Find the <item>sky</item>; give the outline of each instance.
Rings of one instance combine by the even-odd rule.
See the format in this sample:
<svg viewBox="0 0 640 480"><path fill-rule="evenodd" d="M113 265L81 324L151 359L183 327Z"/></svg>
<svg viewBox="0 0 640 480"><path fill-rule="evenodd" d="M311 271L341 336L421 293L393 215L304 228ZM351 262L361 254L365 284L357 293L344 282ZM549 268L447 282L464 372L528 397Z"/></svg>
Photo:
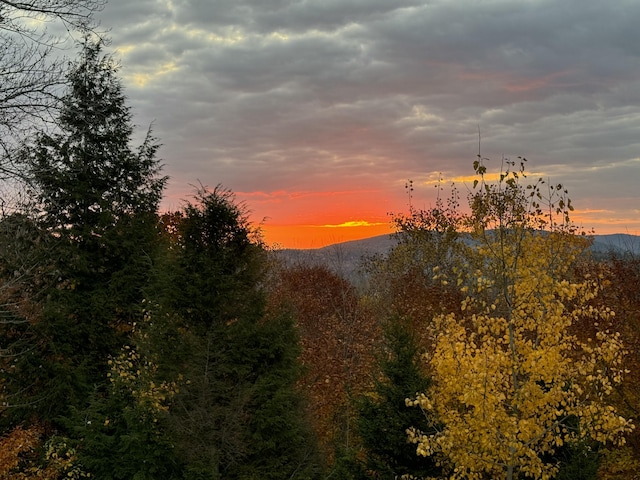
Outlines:
<svg viewBox="0 0 640 480"><path fill-rule="evenodd" d="M179 209L199 185L230 188L262 227L266 242L280 247L309 248L390 232L390 213L406 213L409 203L405 185L412 179L414 208L433 207L438 183L455 182L463 197L472 185L473 164L479 147L489 172L498 172L503 158L527 157L530 175L565 185L576 209L572 218L579 225L598 234L615 233L640 234L640 94L640 3L636 0L512 0L110 0L97 17L109 34L134 117L142 133L150 124L163 145L159 153L170 179L162 209Z"/></svg>

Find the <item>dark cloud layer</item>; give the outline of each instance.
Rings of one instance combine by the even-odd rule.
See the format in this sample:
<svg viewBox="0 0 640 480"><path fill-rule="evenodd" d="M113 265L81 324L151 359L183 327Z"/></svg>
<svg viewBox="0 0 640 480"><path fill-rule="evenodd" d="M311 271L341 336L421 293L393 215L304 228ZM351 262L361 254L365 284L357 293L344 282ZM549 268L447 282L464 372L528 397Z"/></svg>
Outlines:
<svg viewBox="0 0 640 480"><path fill-rule="evenodd" d="M499 161L502 155L524 155L530 159L532 168L568 185L578 207L613 211L630 229L640 229L635 182L640 178L640 28L640 2L634 1L565 0L561 1L325 0L111 0L100 17L112 37L138 123L155 122L155 131L165 145L162 152L172 179L169 195L186 197L189 183L223 184L240 192L319 192L358 188L401 193L403 181L467 175L478 148L478 127L482 133L483 154Z"/></svg>

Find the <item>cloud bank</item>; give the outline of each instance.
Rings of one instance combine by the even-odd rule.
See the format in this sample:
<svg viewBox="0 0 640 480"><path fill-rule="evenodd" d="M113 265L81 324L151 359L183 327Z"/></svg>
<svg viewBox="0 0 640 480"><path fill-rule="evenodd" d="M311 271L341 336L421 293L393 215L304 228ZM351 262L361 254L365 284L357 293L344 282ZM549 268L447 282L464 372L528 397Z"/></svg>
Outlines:
<svg viewBox="0 0 640 480"><path fill-rule="evenodd" d="M189 183L222 184L242 194L251 209L275 223L338 224L353 221L376 222L405 203L403 184L413 178L416 199L428 204L433 194L429 181L469 176L481 133L482 155L492 159L488 168L499 168L502 156L526 156L531 169L567 186L586 228L608 219L620 230L638 234L640 119L640 3L633 1L565 0L561 1L318 0L111 0L99 17L104 27L111 29L112 46L120 60L127 93L141 127L152 122L164 146L161 152L171 181L166 202L171 207L190 194ZM339 213L352 209L348 219Z"/></svg>

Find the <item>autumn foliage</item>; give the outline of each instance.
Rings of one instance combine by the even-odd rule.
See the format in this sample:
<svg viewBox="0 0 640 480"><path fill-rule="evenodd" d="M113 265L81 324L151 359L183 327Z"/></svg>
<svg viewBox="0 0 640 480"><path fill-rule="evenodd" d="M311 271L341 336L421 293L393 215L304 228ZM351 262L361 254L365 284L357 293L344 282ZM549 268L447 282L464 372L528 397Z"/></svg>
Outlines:
<svg viewBox="0 0 640 480"><path fill-rule="evenodd" d="M576 266L576 277L597 279L600 287L600 294L590 302L596 308L610 308L616 314L607 321L594 323L587 318L578 318L573 327L574 334L582 339L595 336L600 332L609 330L619 332L624 342L626 354L623 360L625 371L623 382L615 386L612 396L612 401L618 411L638 425L640 421L640 336L640 257L632 251L621 252L612 251L603 258L589 259ZM622 448L608 449L603 452L603 460L600 470L600 479L629 479L640 478L640 429L636 428L627 437L626 445Z"/></svg>
<svg viewBox="0 0 640 480"><path fill-rule="evenodd" d="M302 351L300 360L304 368L304 373L298 384L307 397L314 427L327 457L331 457L338 446L348 446L353 440L353 415L350 398L363 393L371 386L371 372L373 364L375 345L379 341L380 331L375 319L359 299L357 292L351 284L325 266L306 264L298 264L277 270L277 282L271 296L272 308L290 309L294 316L301 340Z"/></svg>
<svg viewBox="0 0 640 480"><path fill-rule="evenodd" d="M75 448L68 446L66 439L53 437L44 442L45 434L44 429L38 425L33 425L27 428L18 426L0 438L0 480L54 480L63 479L76 480L90 477L78 464ZM40 450L44 450L44 454L40 455Z"/></svg>
<svg viewBox="0 0 640 480"><path fill-rule="evenodd" d="M433 457L448 470L451 479L506 478L554 478L561 466L553 457L563 447L585 441L622 444L634 425L615 408L612 396L623 380L625 348L620 333L606 329L598 330L593 337L581 340L570 332L576 319L593 323L609 323L615 314L609 306L593 304L601 288L599 278L572 279L572 268L587 246L586 240L575 235L568 220L570 205L561 186L553 186L544 196L542 180L525 188L518 182L524 171L524 162L519 171L505 170L496 184L484 183L485 168L476 161L480 189L469 197L471 211L467 225L471 234L466 255L467 263L452 276L433 268L434 277L444 283L455 282L466 295L460 311L437 317L435 350L424 358L430 365L434 383L430 391L407 400L407 404L420 407L433 422L429 431L413 429L408 430L410 439L417 444L417 454Z"/></svg>

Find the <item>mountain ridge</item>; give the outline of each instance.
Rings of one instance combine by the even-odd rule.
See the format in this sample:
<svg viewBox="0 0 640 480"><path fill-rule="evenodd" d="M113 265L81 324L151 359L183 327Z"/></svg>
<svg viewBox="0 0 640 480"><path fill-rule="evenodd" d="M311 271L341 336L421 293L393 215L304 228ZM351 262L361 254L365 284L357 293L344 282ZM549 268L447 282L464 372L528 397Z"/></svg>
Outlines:
<svg viewBox="0 0 640 480"><path fill-rule="evenodd" d="M337 248L349 250L368 250L378 253L382 253L394 245L398 240L394 238L397 234L393 233L369 237L362 239L339 242L321 247L303 249L295 248L288 248L278 249L282 251L319 252L325 252ZM590 235L595 240L591 248L600 251L607 251L611 249L618 250L630 250L640 254L640 235L627 234L621 233L615 233L613 234Z"/></svg>
<svg viewBox="0 0 640 480"><path fill-rule="evenodd" d="M281 249L275 250L276 257L283 260L289 264L303 263L308 264L319 264L327 266L346 277L352 278L360 266L364 257L385 254L397 243L397 234L386 234L358 240L340 242L322 247L309 249ZM611 252L622 253L629 252L640 256L640 236L629 234L615 233L617 234L592 235L593 243L590 248L594 255L602 257Z"/></svg>

